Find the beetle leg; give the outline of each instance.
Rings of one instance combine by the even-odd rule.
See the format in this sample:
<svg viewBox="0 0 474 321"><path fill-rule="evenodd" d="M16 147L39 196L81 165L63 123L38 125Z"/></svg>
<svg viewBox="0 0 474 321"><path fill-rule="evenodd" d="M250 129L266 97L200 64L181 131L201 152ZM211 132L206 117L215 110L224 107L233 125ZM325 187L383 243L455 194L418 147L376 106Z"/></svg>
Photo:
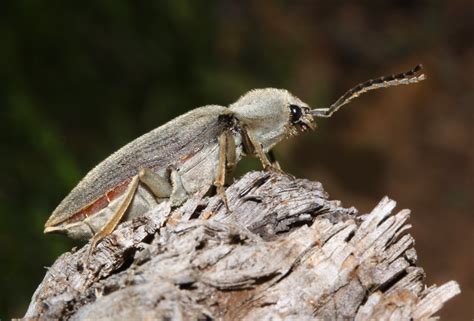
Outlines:
<svg viewBox="0 0 474 321"><path fill-rule="evenodd" d="M124 195L124 197L120 204L111 218L102 228L99 232L96 233L92 239L88 254L86 257L86 263L89 257L92 253L96 246L98 242L111 233L115 228L125 213L129 206L137 189L139 180L139 175L133 177Z"/></svg>
<svg viewBox="0 0 474 321"><path fill-rule="evenodd" d="M275 155L273 151L274 150L270 150L267 154L269 160L273 168L277 169L277 170L281 171L281 168L279 163L275 156Z"/></svg>
<svg viewBox="0 0 474 321"><path fill-rule="evenodd" d="M148 187L156 198L170 198L172 206L178 206L186 199L187 194L183 186L179 175L175 168L171 168L171 175L170 173L171 184L164 178L149 169L145 168L140 170L138 175L133 178L124 195L124 198L108 222L104 225L100 231L95 234L92 240L89 252L86 258L86 262L98 243L99 242L113 231L120 221L127 210L134 196L140 181Z"/></svg>
<svg viewBox="0 0 474 321"><path fill-rule="evenodd" d="M138 176L140 181L146 185L151 191L156 198L168 198L172 193L173 188L168 179L164 178L158 174L147 168L145 168L140 170Z"/></svg>
<svg viewBox="0 0 474 321"><path fill-rule="evenodd" d="M232 178L232 173L235 168L237 164L236 143L231 131L227 130L226 132L225 130L226 140L226 155L225 182L227 183L228 178Z"/></svg>
<svg viewBox="0 0 474 321"><path fill-rule="evenodd" d="M228 201L225 192L224 187L226 175L226 169L229 167L226 160L227 156L234 157L230 161L229 166L233 161L235 164L235 147L233 152L228 150L231 144L233 143L228 140L234 139L227 130L219 136L219 158L216 178L214 182L214 186L216 186L217 193L218 193L227 209L229 211Z"/></svg>
<svg viewBox="0 0 474 321"><path fill-rule="evenodd" d="M177 170L172 165L167 169L170 171L170 175L169 179L164 178L158 174L149 169L145 168L140 170L139 175L140 181L150 188L150 189L156 198L170 198L171 206L175 207L181 205L186 199L188 195L182 183L181 178Z"/></svg>
<svg viewBox="0 0 474 321"><path fill-rule="evenodd" d="M244 138L243 141L244 145L251 145L249 146L243 146L249 151L253 151L254 154L258 157L261 162L264 169L265 170L272 170L276 169L272 164L268 158L263 150L262 145L256 141L248 130L244 127L242 129Z"/></svg>
<svg viewBox="0 0 474 321"><path fill-rule="evenodd" d="M188 194L183 185L182 182L180 174L174 166L170 166L168 170L171 170L170 177L172 188L172 190L170 196L171 206L174 207L181 205L188 197Z"/></svg>

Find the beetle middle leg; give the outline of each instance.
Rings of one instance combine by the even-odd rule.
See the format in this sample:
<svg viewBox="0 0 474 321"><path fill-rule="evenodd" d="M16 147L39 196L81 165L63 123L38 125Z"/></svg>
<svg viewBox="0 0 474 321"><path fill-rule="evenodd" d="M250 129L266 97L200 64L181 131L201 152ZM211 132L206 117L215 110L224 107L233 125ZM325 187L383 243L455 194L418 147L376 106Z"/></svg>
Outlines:
<svg viewBox="0 0 474 321"><path fill-rule="evenodd" d="M231 176L230 174L236 166L237 161L236 150L236 146L234 138L230 130L225 130L219 137L219 158L216 177L214 184L216 187L217 194L221 197L224 204L229 212L228 200L225 192L224 187L226 180L226 178Z"/></svg>
<svg viewBox="0 0 474 321"><path fill-rule="evenodd" d="M216 187L217 194L221 197L224 204L229 211L228 201L224 189L226 169L226 162L227 138L225 132L220 135L218 140L219 144L219 157L217 171L216 180L215 178L214 184Z"/></svg>

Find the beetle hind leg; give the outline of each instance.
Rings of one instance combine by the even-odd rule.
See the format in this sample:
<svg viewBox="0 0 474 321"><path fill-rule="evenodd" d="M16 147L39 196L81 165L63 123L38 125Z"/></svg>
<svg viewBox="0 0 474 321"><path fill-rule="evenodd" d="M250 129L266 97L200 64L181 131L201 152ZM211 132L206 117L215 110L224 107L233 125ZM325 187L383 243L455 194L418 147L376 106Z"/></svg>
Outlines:
<svg viewBox="0 0 474 321"><path fill-rule="evenodd" d="M188 197L189 196L182 183L180 174L179 173L174 167L170 167L171 172L170 175L170 179L172 187L171 193L169 197L170 197L171 206L176 207L182 204Z"/></svg>
<svg viewBox="0 0 474 321"><path fill-rule="evenodd" d="M156 198L159 199L164 198L168 198L171 194L172 190L172 186L167 179L162 177L151 170L146 168L140 170L138 176L141 182L145 184Z"/></svg>
<svg viewBox="0 0 474 321"><path fill-rule="evenodd" d="M149 169L145 168L139 171L138 175L134 176L127 189L124 194L123 198L111 217L103 227L93 236L87 257L86 258L86 263L98 243L109 234L112 233L129 208L138 188L139 183L146 185L157 200L169 198L172 206L179 206L187 197L187 193L182 184L179 174L176 169L170 168L171 173L169 179L163 177Z"/></svg>
<svg viewBox="0 0 474 321"><path fill-rule="evenodd" d="M138 187L139 176L134 176L124 195L123 199L116 210L113 214L109 221L104 225L100 231L96 233L92 239L89 251L86 257L86 263L94 250L98 242L99 242L113 231L125 213L129 206L133 198Z"/></svg>
<svg viewBox="0 0 474 321"><path fill-rule="evenodd" d="M169 179L165 178L154 172L149 169L144 169L140 170L139 177L141 182L145 184L152 192L157 199L169 198L171 202L171 206L175 207L180 205L187 199L188 195L182 183L180 175L175 167L171 166L168 169L169 173Z"/></svg>

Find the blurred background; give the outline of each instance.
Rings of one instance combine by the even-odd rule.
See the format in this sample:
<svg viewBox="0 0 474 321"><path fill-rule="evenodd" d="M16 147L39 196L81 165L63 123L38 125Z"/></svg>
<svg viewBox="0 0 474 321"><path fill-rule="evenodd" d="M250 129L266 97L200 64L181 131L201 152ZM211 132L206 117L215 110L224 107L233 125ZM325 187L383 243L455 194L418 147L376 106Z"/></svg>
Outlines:
<svg viewBox="0 0 474 321"><path fill-rule="evenodd" d="M0 14L0 169L0 318L22 317L35 288L57 256L77 245L66 237L42 234L44 223L57 204L93 166L130 140L195 107L207 104L229 105L249 89L263 87L286 88L314 107L327 106L346 90L360 82L378 76L405 71L422 62L429 80L416 85L393 88L370 93L342 108L333 118L320 121L318 131L294 138L275 149L284 170L299 176L321 181L332 197L366 212L386 194L398 201L399 208L412 208L411 222L420 264L427 273L427 284L441 284L454 278L461 284L462 294L449 302L440 314L445 320L471 320L474 316L474 183L474 44L474 5L472 1L327 1L111 1L77 2L18 0L3 2ZM250 169L259 169L258 162L250 160L240 164L237 176Z"/></svg>

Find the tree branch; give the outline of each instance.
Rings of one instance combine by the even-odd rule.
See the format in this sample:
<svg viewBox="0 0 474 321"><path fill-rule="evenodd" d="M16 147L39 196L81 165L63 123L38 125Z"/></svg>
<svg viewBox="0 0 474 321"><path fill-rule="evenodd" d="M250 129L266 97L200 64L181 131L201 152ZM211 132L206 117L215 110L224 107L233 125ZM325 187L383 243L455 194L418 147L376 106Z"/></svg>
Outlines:
<svg viewBox="0 0 474 321"><path fill-rule="evenodd" d="M441 286L425 288L423 269L415 265L414 239L406 231L411 227L406 223L410 213L407 209L393 214L396 203L385 196L370 214L358 215L354 208L342 208L339 201L330 201L319 183L270 172L253 172L246 175L226 190L231 211L227 212L218 196L203 199L191 198L181 208L171 211L168 202L161 203L147 215L124 223L98 245L87 266L82 264L89 245L61 255L49 270L33 296L25 318L86 320L133 319L210 320L278 320L282 319L305 320L340 320L344 319L367 320L427 320L440 310L443 303L459 293L459 286L453 280Z"/></svg>

